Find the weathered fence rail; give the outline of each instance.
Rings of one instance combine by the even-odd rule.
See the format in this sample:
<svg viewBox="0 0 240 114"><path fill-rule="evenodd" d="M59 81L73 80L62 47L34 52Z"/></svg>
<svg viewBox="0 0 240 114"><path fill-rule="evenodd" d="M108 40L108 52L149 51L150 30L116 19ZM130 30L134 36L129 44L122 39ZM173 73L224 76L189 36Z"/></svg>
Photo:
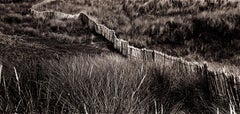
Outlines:
<svg viewBox="0 0 240 114"><path fill-rule="evenodd" d="M113 47L117 50L123 55L129 58L133 59L148 60L158 62L164 62L164 64L169 65L173 63L177 63L183 67L187 73L199 72L206 76L207 80L208 78L209 89L213 98L219 98L227 102L231 102L236 109L240 110L240 76L237 74L230 74L223 70L219 71L214 71L209 69L207 63L189 62L180 57L177 57L171 56L155 50L145 49L146 48L140 49L129 45L128 41L126 41L122 39L117 38L115 31L110 29L107 27L94 21L91 17L84 13L75 14L75 15L54 11L42 11L40 12L34 9L36 8L42 5L42 4L54 1L55 0L49 0L39 4L33 6L31 10L32 15L37 18L50 19L75 19L80 20L84 23L87 24L88 28L92 30L106 38L109 42L113 43Z"/></svg>

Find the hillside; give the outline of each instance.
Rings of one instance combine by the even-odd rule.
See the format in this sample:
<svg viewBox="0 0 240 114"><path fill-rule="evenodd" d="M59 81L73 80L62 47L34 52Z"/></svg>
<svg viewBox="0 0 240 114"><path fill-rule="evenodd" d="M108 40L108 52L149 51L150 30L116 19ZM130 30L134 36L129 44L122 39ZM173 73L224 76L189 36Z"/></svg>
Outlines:
<svg viewBox="0 0 240 114"><path fill-rule="evenodd" d="M202 1L187 1L181 0L179 1L167 2L155 0L146 1L137 1L135 2L130 0L120 1L112 1L108 0L100 1L92 1L88 3L73 0L67 1L57 1L41 6L39 10L53 9L54 10L70 13L86 12L90 15L97 18L99 22L116 31L118 36L122 39L128 40L133 45L137 47L145 47L162 51L171 55L185 57L186 59L203 60L239 65L240 33L240 24L239 5L238 1L222 1L218 2L208 1L210 2Z"/></svg>
<svg viewBox="0 0 240 114"><path fill-rule="evenodd" d="M210 114L235 112L240 113L240 99L239 38L239 3L234 0L229 1L219 0L215 2L208 0L136 0L115 1L111 0L48 0L44 6L43 1L22 0L20 1L11 0L0 3L0 113L31 113L36 114L40 113L67 114L77 113L84 114L100 113L129 114L199 114L203 113ZM69 14L80 13L73 17ZM144 47L148 49L139 49ZM65 14L60 12L70 13Z"/></svg>
<svg viewBox="0 0 240 114"><path fill-rule="evenodd" d="M6 4L0 4L0 45L0 52L1 50L0 56L6 58L13 60L17 58L19 59L23 57L53 58L54 57L66 55L73 55L86 53L87 54L95 54L108 53L113 52L111 43L107 42L103 37L93 33L93 32L87 30L83 26L75 27L74 29L73 25L78 24L79 26L80 23L74 20L48 20L48 21L41 19L37 19L33 18L30 14L30 8L33 3L23 2L24 3Z"/></svg>

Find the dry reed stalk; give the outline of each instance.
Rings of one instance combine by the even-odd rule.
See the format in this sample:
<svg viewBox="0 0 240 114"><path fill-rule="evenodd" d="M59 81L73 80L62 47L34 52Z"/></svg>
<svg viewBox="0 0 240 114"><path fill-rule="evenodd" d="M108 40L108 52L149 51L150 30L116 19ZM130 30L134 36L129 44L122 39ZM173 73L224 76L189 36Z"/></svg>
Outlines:
<svg viewBox="0 0 240 114"><path fill-rule="evenodd" d="M0 63L0 84L1 84L2 72L3 65Z"/></svg>
<svg viewBox="0 0 240 114"><path fill-rule="evenodd" d="M235 110L235 106L233 105L231 101L230 102L229 104L230 114L237 114Z"/></svg>
<svg viewBox="0 0 240 114"><path fill-rule="evenodd" d="M88 114L85 102L84 104L84 108L85 114Z"/></svg>
<svg viewBox="0 0 240 114"><path fill-rule="evenodd" d="M137 88L132 94L131 98L133 101L133 98L136 93L140 88L147 75L144 75L144 76L141 81Z"/></svg>
<svg viewBox="0 0 240 114"><path fill-rule="evenodd" d="M155 114L158 114L157 105L157 103L155 99L154 100L155 110Z"/></svg>
<svg viewBox="0 0 240 114"><path fill-rule="evenodd" d="M131 104L129 112L132 113L131 110L132 112L132 104L134 96L136 93L140 88L147 75L145 74L138 86L136 90L134 91L133 92L131 96ZM142 71L142 70L141 69L141 71Z"/></svg>
<svg viewBox="0 0 240 114"><path fill-rule="evenodd" d="M59 103L63 93L63 91L61 91L61 92L56 103L55 104L56 107L58 103Z"/></svg>
<svg viewBox="0 0 240 114"><path fill-rule="evenodd" d="M91 65L89 73L89 77L91 80L93 68L93 65Z"/></svg>
<svg viewBox="0 0 240 114"><path fill-rule="evenodd" d="M159 114L164 114L163 105L161 102L161 113Z"/></svg>
<svg viewBox="0 0 240 114"><path fill-rule="evenodd" d="M50 97L50 88L49 90L50 86L49 88L50 84L50 80L48 81L47 94L47 108L46 113L50 113L47 111L49 111Z"/></svg>
<svg viewBox="0 0 240 114"><path fill-rule="evenodd" d="M18 74L16 68L14 67L15 76L17 81L18 91L20 96L20 91L21 91L20 87L20 83Z"/></svg>
<svg viewBox="0 0 240 114"><path fill-rule="evenodd" d="M5 93L8 100L9 100L9 96L6 84L6 81L4 75L2 78L3 78L3 84Z"/></svg>
<svg viewBox="0 0 240 114"><path fill-rule="evenodd" d="M15 111L17 112L21 102L22 102L22 99L20 99L20 102L19 100L17 107L16 105Z"/></svg>

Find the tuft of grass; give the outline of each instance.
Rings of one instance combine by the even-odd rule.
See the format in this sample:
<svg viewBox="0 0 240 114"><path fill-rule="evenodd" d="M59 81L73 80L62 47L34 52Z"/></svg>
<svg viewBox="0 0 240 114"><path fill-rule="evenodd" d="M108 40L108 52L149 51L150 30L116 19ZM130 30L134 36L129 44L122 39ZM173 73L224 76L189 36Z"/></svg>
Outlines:
<svg viewBox="0 0 240 114"><path fill-rule="evenodd" d="M87 113L134 113L149 112L149 106L148 104L150 96L148 90L149 86L144 85L149 83L149 77L147 77L147 68L143 66L143 64L136 67L132 65L129 66L128 61L120 57L114 56L110 56L105 58L101 57L95 57L91 58L83 57L76 57L66 58L59 61L51 61L47 62L48 66L47 65L49 79L47 80L51 80L50 85L50 89L52 93L57 96L61 94L61 101L59 104L67 103L75 109L80 111L84 111L84 106Z"/></svg>
<svg viewBox="0 0 240 114"><path fill-rule="evenodd" d="M58 59L54 58L50 59L37 58L9 61L3 58L3 62L2 77L0 85L0 102L1 100L0 108L3 113L87 113L151 113L155 112L174 113L181 113L179 112L192 113L202 112L207 113L215 113L216 106L209 96L208 84L202 72L196 69L192 73L186 72L186 67L181 66L177 63L174 63L167 68L163 63L155 62L145 62L134 60L128 60L119 56L113 55L81 55L77 56L62 56ZM223 105L216 105L220 110L224 110L228 108Z"/></svg>

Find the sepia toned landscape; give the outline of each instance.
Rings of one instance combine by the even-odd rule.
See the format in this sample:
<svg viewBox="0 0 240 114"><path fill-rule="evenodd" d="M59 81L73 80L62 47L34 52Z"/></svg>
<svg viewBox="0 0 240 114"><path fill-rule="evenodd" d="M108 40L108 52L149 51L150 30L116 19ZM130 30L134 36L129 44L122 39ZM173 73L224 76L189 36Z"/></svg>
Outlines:
<svg viewBox="0 0 240 114"><path fill-rule="evenodd" d="M118 0L22 0L18 1L10 0L0 0L0 113L47 113L81 114L110 113L123 114L127 113L134 114L240 114L240 2L236 0Z"/></svg>

